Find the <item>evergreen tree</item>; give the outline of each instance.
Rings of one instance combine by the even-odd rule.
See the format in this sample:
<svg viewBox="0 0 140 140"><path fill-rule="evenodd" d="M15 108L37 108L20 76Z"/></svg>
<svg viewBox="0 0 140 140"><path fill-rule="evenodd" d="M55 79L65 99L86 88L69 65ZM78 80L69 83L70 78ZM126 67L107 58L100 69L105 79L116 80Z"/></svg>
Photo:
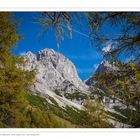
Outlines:
<svg viewBox="0 0 140 140"><path fill-rule="evenodd" d="M140 117L140 75L140 66L134 63L134 62L130 62L126 64L124 63L123 65L122 63L118 64L120 70L118 70L115 72L108 72L103 75L96 75L96 76L98 83L96 86L101 88L106 94L105 96L106 96L112 100L119 101L121 104L121 106L114 106L114 109L120 114L111 113L115 118L116 116L116 120L129 125L132 127L139 127L140 125L139 121Z"/></svg>
<svg viewBox="0 0 140 140"><path fill-rule="evenodd" d="M134 59L139 59L140 55L140 23L139 25L140 19L140 13L138 12L90 12L92 13L87 13L88 25L91 38L91 41L94 42L101 51L105 47L107 43L110 44L110 49L108 52L104 53L104 56L110 60L113 59L115 62L116 60L116 59L123 55L125 58ZM111 32L109 33L104 30L108 25L112 30L118 31L113 33Z"/></svg>
<svg viewBox="0 0 140 140"><path fill-rule="evenodd" d="M87 119L86 122L86 127L95 128L107 128L112 127L110 123L109 125L109 118L108 113L105 109L102 103L98 99L93 101L93 100L88 99L85 103L84 105Z"/></svg>
<svg viewBox="0 0 140 140"><path fill-rule="evenodd" d="M14 20L12 14L10 13L2 13L1 11L0 16L0 127L3 128L47 128L52 127L50 128L61 127L68 127L70 123L65 122L61 119L55 115L49 110L48 111L49 106L46 100L40 97L40 98L34 95L28 94L31 92L30 89L32 84L33 84L35 76L35 71L25 71L23 67L24 67L25 63L24 59L20 57L18 57L12 54L11 51L16 45L20 38L20 36L16 27L18 22ZM28 96L32 97L30 101L28 97ZM41 104L43 105L43 108L40 108ZM31 102L35 102L35 104L31 104Z"/></svg>
<svg viewBox="0 0 140 140"><path fill-rule="evenodd" d="M140 125L138 120L140 119L140 107L139 109L140 103L140 88L139 90L140 85L139 72L140 66L139 62L140 52L140 14L135 12L105 12L103 13L88 13L87 15L89 22L90 35L92 36L92 41L96 42L97 47L102 51L103 47L110 41L110 50L107 52L103 53L104 57L112 64L112 66L118 67L117 68L116 72L109 72L102 75L96 75L97 80L98 79L100 87L102 87L102 88L106 94L112 98L113 96L128 108L124 109L126 110L115 108L126 117L122 118L123 122L128 124L132 126L133 127L139 127ZM115 34L109 33L111 34L106 35L103 29L105 25L110 26L114 29L118 30L119 34ZM123 62L122 57L130 60L127 62Z"/></svg>
<svg viewBox="0 0 140 140"><path fill-rule="evenodd" d="M39 23L43 28L43 32L44 32L52 28L54 32L56 39L56 40L59 46L59 43L64 40L64 36L66 36L70 38L72 38L72 28L73 24L75 24L79 26L81 26L81 15L80 13L72 12L45 12L41 13L41 14L39 18Z"/></svg>
<svg viewBox="0 0 140 140"><path fill-rule="evenodd" d="M18 65L23 65L24 62L23 59L15 56L11 53L11 49L15 46L20 37L18 34L16 27L17 23L12 17L11 13L2 13L1 11L0 16L0 126L3 127L25 127L27 126L26 109L28 104L24 96L27 91L31 85L33 81L34 76L33 72L25 71L20 68L18 68Z"/></svg>

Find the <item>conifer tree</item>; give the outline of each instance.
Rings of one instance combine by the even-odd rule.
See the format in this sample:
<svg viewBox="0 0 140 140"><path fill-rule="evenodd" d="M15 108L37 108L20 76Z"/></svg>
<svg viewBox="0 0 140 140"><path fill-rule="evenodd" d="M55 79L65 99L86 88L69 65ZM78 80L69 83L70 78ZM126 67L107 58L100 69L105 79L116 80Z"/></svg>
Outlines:
<svg viewBox="0 0 140 140"><path fill-rule="evenodd" d="M44 99L35 96L30 94L30 89L32 84L33 84L35 76L35 71L25 71L24 68L25 62L23 58L16 56L11 53L11 51L16 45L20 38L21 38L16 27L18 22L17 21L13 19L13 17L11 13L6 13L0 12L0 128L45 128L62 127L67 126L67 123L65 123L55 115L49 110L47 110L48 106L47 105L47 101ZM40 108L40 104L37 104L36 102L37 98L43 105L43 108ZM28 96L33 98L29 100ZM36 103L35 105L30 103L31 102ZM44 101L46 103L44 106Z"/></svg>
<svg viewBox="0 0 140 140"><path fill-rule="evenodd" d="M103 88L102 89L106 95L104 96L106 96L112 100L119 102L121 105L122 106L115 105L114 108L118 113L117 114L113 113L110 114L115 117L117 120L118 121L127 124L132 127L139 127L140 125L139 121L140 117L140 74L140 66L137 64L133 62L130 62L126 64L119 63L117 66L119 65L119 69L115 72L108 72L102 75L98 75L94 76L96 77L98 82L96 86L99 88Z"/></svg>
<svg viewBox="0 0 140 140"><path fill-rule="evenodd" d="M96 75L97 80L98 79L100 87L102 87L107 95L111 97L113 96L114 97L127 107L125 110L116 108L119 113L121 113L125 116L124 118L118 117L120 121L122 119L124 123L128 124L132 127L139 127L140 125L138 120L140 119L140 112L139 114L140 108L139 109L140 103L140 81L139 77L140 71L139 72L140 66L139 62L140 52L140 13L134 12L102 12L100 13L88 13L87 15L89 22L90 35L92 36L92 41L96 42L97 47L102 51L103 47L111 40L110 45L110 49L109 51L105 53L103 51L104 58L108 60L111 64L117 68L118 69L114 72L110 72L100 75ZM109 33L108 35L103 33L103 28L105 24L112 27L115 31L116 28L118 30L119 34L115 34ZM126 61L121 59L124 58L130 61L124 62Z"/></svg>
<svg viewBox="0 0 140 140"><path fill-rule="evenodd" d="M93 101L94 100L88 99L85 103L84 105L87 118L86 123L86 127L95 128L107 128L112 127L110 123L109 125L109 119L110 119L108 114L103 105L98 99Z"/></svg>
<svg viewBox="0 0 140 140"><path fill-rule="evenodd" d="M31 72L25 71L20 68L18 68L18 65L23 65L23 59L13 55L11 52L11 49L16 46L17 41L21 38L18 34L16 27L17 23L12 17L11 13L2 13L1 11L0 16L0 127L24 127L28 126L26 118L26 109L28 104L25 98L25 94L29 89L29 88L32 83L34 76L35 75Z"/></svg>

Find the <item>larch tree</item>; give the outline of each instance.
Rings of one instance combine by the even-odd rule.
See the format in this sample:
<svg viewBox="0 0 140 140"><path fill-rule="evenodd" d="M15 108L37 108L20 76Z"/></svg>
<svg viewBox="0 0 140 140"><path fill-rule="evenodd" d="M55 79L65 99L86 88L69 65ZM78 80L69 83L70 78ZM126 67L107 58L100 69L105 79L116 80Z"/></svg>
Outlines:
<svg viewBox="0 0 140 140"><path fill-rule="evenodd" d="M125 112L126 119L122 118L124 122L127 123L133 127L139 127L140 125L138 121L140 118L139 108L140 104L140 81L139 77L140 61L139 62L140 56L140 12L88 12L86 13L82 13L82 16L86 18L89 37L92 43L96 46L99 51L101 51L105 59L106 59L114 66L118 68L117 74L112 72L107 73L103 75L96 75L100 85L108 96L112 97L113 96L120 99L120 101L124 103L127 107L127 111L123 112L123 115ZM50 27L54 26L57 32L56 37L61 36L62 39L64 28L72 32L72 23L76 20L70 15L76 15L78 20L79 16L80 18L81 13L71 13L67 12L63 13L59 12L47 12L42 14L42 16L39 21L44 29ZM105 32L107 30L103 30L108 27L112 28L113 31L117 30L117 32ZM108 52L103 50L108 46Z"/></svg>
<svg viewBox="0 0 140 140"><path fill-rule="evenodd" d="M124 115L124 117L118 116L117 115L118 120L130 125L132 127L139 127L140 125L139 121L140 117L140 78L139 80L140 72L140 62L139 64L140 56L140 13L134 12L103 12L99 13L88 13L87 15L89 23L89 28L92 39L91 41L96 42L97 48L101 51L102 51L104 58L108 60L111 64L117 68L115 72L108 72L102 75L96 75L97 79L99 80L100 86L102 86L104 90L110 97L114 97L127 107L125 108L127 109L119 108L115 108L118 112ZM118 34L110 32L111 33L106 34L103 29L106 25L110 26L114 30L118 29L117 30ZM108 51L104 52L104 46L105 48L107 44L110 47Z"/></svg>
<svg viewBox="0 0 140 140"><path fill-rule="evenodd" d="M34 78L34 74L33 72L25 71L18 67L18 65L22 65L24 64L24 60L12 54L11 51L16 45L17 41L19 41L20 37L16 28L17 24L17 23L13 18L11 14L12 13L2 12L0 14L0 127L28 127L28 121L26 117L26 112L28 104L25 98L25 94L29 89L29 88L32 83Z"/></svg>

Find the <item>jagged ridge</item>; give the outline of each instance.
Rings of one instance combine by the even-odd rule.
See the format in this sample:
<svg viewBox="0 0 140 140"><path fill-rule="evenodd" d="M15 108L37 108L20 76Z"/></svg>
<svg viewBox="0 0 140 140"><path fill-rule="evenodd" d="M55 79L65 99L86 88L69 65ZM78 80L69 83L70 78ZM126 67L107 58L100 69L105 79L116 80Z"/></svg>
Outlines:
<svg viewBox="0 0 140 140"><path fill-rule="evenodd" d="M52 49L50 49L46 48L46 49L39 51L36 55L31 52L27 52L23 57L27 60L25 68L27 70L32 70L36 68L37 69L36 80L36 81L33 87L32 88L33 91L37 93L40 92L43 96L46 95L51 96L62 106L66 105L67 103L71 105L77 106L74 102L70 103L69 100L65 99L64 95L67 93L69 94L78 93L88 94L89 93L88 88L88 86L80 79L78 75L75 67L71 61L61 54L56 52ZM55 92L57 89L58 93L59 91L61 96L56 95ZM74 100L76 103L81 104L84 101L78 101L78 102ZM61 103L60 101L61 99Z"/></svg>

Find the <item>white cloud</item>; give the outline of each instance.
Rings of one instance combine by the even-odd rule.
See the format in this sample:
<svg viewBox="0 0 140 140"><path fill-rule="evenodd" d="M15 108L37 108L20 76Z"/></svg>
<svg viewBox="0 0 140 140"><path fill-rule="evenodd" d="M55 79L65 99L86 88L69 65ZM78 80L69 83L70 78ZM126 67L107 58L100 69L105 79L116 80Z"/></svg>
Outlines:
<svg viewBox="0 0 140 140"><path fill-rule="evenodd" d="M107 53L111 51L118 46L118 42L115 42L111 40L109 41L108 41L103 45L106 46L102 48L102 52L105 53Z"/></svg>
<svg viewBox="0 0 140 140"><path fill-rule="evenodd" d="M106 53L110 51L112 49L112 45L110 44L106 46L101 50Z"/></svg>

